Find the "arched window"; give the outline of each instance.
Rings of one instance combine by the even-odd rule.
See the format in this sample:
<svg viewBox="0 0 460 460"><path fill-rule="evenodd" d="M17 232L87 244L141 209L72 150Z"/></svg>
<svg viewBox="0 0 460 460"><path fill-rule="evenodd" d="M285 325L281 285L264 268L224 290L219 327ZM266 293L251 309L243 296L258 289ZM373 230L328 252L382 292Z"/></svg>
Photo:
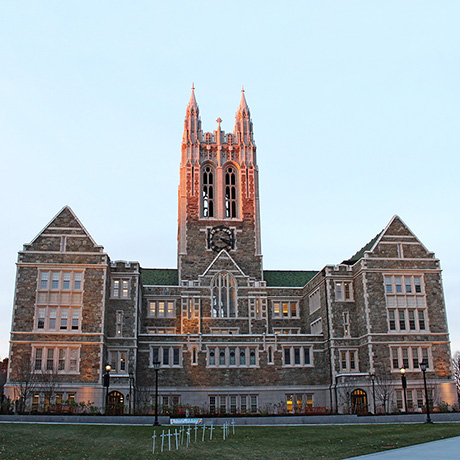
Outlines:
<svg viewBox="0 0 460 460"><path fill-rule="evenodd" d="M233 218L237 217L237 172L235 166L230 166L225 170L224 180L225 188L224 192L225 198L225 218Z"/></svg>
<svg viewBox="0 0 460 460"><path fill-rule="evenodd" d="M236 284L232 275L225 272L220 273L214 278L212 286L212 315L216 318L231 318L236 317Z"/></svg>
<svg viewBox="0 0 460 460"><path fill-rule="evenodd" d="M212 167L208 165L204 167L204 170L202 176L202 213L203 217L214 217L214 184L215 176L214 171Z"/></svg>

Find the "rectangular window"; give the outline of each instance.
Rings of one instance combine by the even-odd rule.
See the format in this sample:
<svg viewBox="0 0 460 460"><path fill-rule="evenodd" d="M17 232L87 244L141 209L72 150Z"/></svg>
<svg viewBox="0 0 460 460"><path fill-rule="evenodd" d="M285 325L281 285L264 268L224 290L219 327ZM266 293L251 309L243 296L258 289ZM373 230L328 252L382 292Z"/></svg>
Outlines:
<svg viewBox="0 0 460 460"><path fill-rule="evenodd" d="M340 350L340 366L341 372L354 372L358 371L357 355L358 351L356 350Z"/></svg>
<svg viewBox="0 0 460 460"><path fill-rule="evenodd" d="M317 289L316 291L309 295L309 310L310 314L311 314L316 311L320 308L320 289Z"/></svg>
<svg viewBox="0 0 460 460"><path fill-rule="evenodd" d="M37 371L41 370L42 368L42 363L43 349L41 348L36 348L35 351L35 361L34 370Z"/></svg>
<svg viewBox="0 0 460 460"><path fill-rule="evenodd" d="M128 298L129 296L129 292L128 290L129 284L128 280L122 280L122 293L121 297L124 298Z"/></svg>
<svg viewBox="0 0 460 460"><path fill-rule="evenodd" d="M294 367L311 366L311 347L307 346L302 347L296 346L292 346L290 347L284 347L283 355L284 359L283 365L286 367Z"/></svg>
<svg viewBox="0 0 460 460"><path fill-rule="evenodd" d="M409 371L419 371L420 367L419 365L421 360L426 360L429 369L431 367L429 359L429 347L412 346L414 347L391 347L392 364L393 372L398 372L400 368L404 367Z"/></svg>
<svg viewBox="0 0 460 460"><path fill-rule="evenodd" d="M81 272L76 272L74 275L74 290L81 290L82 275Z"/></svg>
<svg viewBox="0 0 460 460"><path fill-rule="evenodd" d="M37 329L44 329L45 327L45 308L38 308Z"/></svg>
<svg viewBox="0 0 460 460"><path fill-rule="evenodd" d="M34 363L34 370L38 372L56 371L60 373L73 373L78 372L79 368L78 361L79 363L79 348L61 347L54 347L44 346L46 347L35 348L33 349Z"/></svg>
<svg viewBox="0 0 460 460"><path fill-rule="evenodd" d="M41 276L40 289L45 290L49 289L48 288L48 272L41 272Z"/></svg>
<svg viewBox="0 0 460 460"><path fill-rule="evenodd" d="M351 301L353 300L352 291L352 283L350 282L342 281L339 281L335 282L335 300L338 301Z"/></svg>
<svg viewBox="0 0 460 460"><path fill-rule="evenodd" d="M291 318L299 318L298 302L294 301L295 302L289 301L272 301L273 311L273 318L282 318L286 319Z"/></svg>
<svg viewBox="0 0 460 460"><path fill-rule="evenodd" d="M397 294L402 293L402 281L401 277L397 276L395 278L394 276L395 284L395 290Z"/></svg>
<svg viewBox="0 0 460 460"><path fill-rule="evenodd" d="M421 330L425 330L425 317L424 310L419 309L418 311L419 329Z"/></svg>
<svg viewBox="0 0 460 460"><path fill-rule="evenodd" d="M392 278L388 276L385 276L385 289L386 293L393 293L392 282Z"/></svg>
<svg viewBox="0 0 460 460"><path fill-rule="evenodd" d="M173 365L175 366L179 366L180 364L180 352L179 348L173 348Z"/></svg>
<svg viewBox="0 0 460 460"><path fill-rule="evenodd" d="M159 318L175 318L175 301L157 300L150 300L149 303L149 316Z"/></svg>
<svg viewBox="0 0 460 460"><path fill-rule="evenodd" d="M291 365L291 358L290 360L291 353L291 349L289 348L285 348L284 351L284 364L288 366L289 365Z"/></svg>
<svg viewBox="0 0 460 460"><path fill-rule="evenodd" d="M211 396L210 395L209 400L210 413L213 414L216 412L216 396Z"/></svg>
<svg viewBox="0 0 460 460"><path fill-rule="evenodd" d="M79 328L80 310L79 308L72 308L72 330L78 330Z"/></svg>
<svg viewBox="0 0 460 460"><path fill-rule="evenodd" d="M49 308L49 329L52 330L56 329L56 328L57 308L51 307L53 308Z"/></svg>
<svg viewBox="0 0 460 460"><path fill-rule="evenodd" d="M70 289L70 285L71 273L69 272L64 272L63 275L63 290L68 290Z"/></svg>
<svg viewBox="0 0 460 460"><path fill-rule="evenodd" d="M52 289L55 290L59 289L59 283L60 273L58 272L52 272Z"/></svg>
<svg viewBox="0 0 460 460"><path fill-rule="evenodd" d="M388 309L388 317L389 329L390 331L405 332L409 330L411 332L417 332L425 330L425 309L414 309L401 308L397 309ZM396 316L397 314L398 321L396 321Z"/></svg>
<svg viewBox="0 0 460 460"><path fill-rule="evenodd" d="M251 412L256 413L258 409L258 399L256 395L252 395L250 396L251 404Z"/></svg>
<svg viewBox="0 0 460 460"><path fill-rule="evenodd" d="M404 276L405 282L405 290L406 294L411 294L412 292L412 277L410 277L406 276L405 278Z"/></svg>
<svg viewBox="0 0 460 460"><path fill-rule="evenodd" d="M299 365L301 364L300 355L300 348L298 347L294 347L294 365Z"/></svg>
<svg viewBox="0 0 460 460"><path fill-rule="evenodd" d="M59 371L63 371L65 368L66 354L66 350L64 349L59 349L59 353L58 368Z"/></svg>
<svg viewBox="0 0 460 460"><path fill-rule="evenodd" d="M128 299L130 298L129 291L130 283L130 279L112 279L111 297L113 298L122 299Z"/></svg>
<svg viewBox="0 0 460 460"><path fill-rule="evenodd" d="M69 370L69 371L73 372L78 370L78 360L79 350L76 348L70 348Z"/></svg>
<svg viewBox="0 0 460 460"><path fill-rule="evenodd" d="M416 293L420 293L422 292L421 283L421 278L419 277L414 277L414 281L415 291Z"/></svg>
<svg viewBox="0 0 460 460"><path fill-rule="evenodd" d="M388 310L389 320L389 329L392 330L396 330L396 329L395 310Z"/></svg>
<svg viewBox="0 0 460 460"><path fill-rule="evenodd" d="M165 366L169 366L169 357L170 349L168 348L163 348L163 355L162 364Z"/></svg>
<svg viewBox="0 0 460 460"><path fill-rule="evenodd" d="M163 346L161 347L151 347L151 359L152 367L154 362L160 362L161 367L182 367L182 351L181 347Z"/></svg>
<svg viewBox="0 0 460 460"><path fill-rule="evenodd" d="M399 326L400 330L405 330L406 328L405 314L405 310L399 310Z"/></svg>
<svg viewBox="0 0 460 460"><path fill-rule="evenodd" d="M66 330L68 326L68 308L62 308L60 312L60 329L62 330Z"/></svg>

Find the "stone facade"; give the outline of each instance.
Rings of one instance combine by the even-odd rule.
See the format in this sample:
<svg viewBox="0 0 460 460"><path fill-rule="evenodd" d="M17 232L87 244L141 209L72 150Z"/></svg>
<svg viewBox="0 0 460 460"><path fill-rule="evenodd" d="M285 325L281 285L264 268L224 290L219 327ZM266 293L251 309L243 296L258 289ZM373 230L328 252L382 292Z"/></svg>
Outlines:
<svg viewBox="0 0 460 460"><path fill-rule="evenodd" d="M111 261L101 246L97 245L68 206L63 208L38 236L19 253L11 337L10 362L6 393L15 398L22 380L55 373L59 397L91 402L104 407L103 375L106 364L111 364L110 398L126 408L149 408L155 383L154 361L160 363L160 405L200 406L206 412L239 412L378 411L405 410L399 368L406 367L408 410L420 410L423 405L421 361L428 363L427 378L434 403L455 403L456 392L451 376L450 348L439 260L429 252L398 216L393 217L388 226L350 259L317 271L269 271L262 268L259 204L258 171L252 121L243 92L232 135L221 130L221 119L214 133L203 133L193 89L185 120L180 171L177 269L145 269L137 262ZM39 384L31 397L38 404L45 397Z"/></svg>

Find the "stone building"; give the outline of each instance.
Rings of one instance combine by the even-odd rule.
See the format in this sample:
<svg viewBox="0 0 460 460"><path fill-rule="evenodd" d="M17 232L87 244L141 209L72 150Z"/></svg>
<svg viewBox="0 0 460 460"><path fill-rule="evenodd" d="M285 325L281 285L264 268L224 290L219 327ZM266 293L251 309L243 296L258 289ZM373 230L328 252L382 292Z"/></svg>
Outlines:
<svg viewBox="0 0 460 460"><path fill-rule="evenodd" d="M154 362L160 362L160 404L166 406L199 406L210 413L350 411L375 411L386 404L386 410L416 410L424 406L421 361L428 363L427 377L433 401L455 403L455 387L451 377L450 347L439 259L425 247L398 216L350 259L318 270L298 271L263 270L262 260L257 156L250 113L243 91L232 134L225 134L218 118L216 131L203 133L193 88L186 111L180 168L177 269L142 268L138 262L113 261L92 238L69 207L64 207L34 240L19 252L11 336L10 363L6 392L17 399L22 381L55 376L54 393L46 399L45 383L38 383L27 397L37 407L64 400L91 401L102 408L106 398L102 380L106 364L111 364L109 403L132 408L151 403L155 377ZM405 404L400 370L405 367L408 385Z"/></svg>

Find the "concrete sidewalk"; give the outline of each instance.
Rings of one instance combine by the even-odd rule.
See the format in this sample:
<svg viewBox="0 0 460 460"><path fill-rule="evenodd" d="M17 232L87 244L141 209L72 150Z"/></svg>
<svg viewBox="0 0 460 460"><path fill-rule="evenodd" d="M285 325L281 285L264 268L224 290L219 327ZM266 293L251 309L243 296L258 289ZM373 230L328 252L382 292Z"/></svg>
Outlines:
<svg viewBox="0 0 460 460"><path fill-rule="evenodd" d="M345 460L414 460L451 460L460 459L460 436L451 438L440 440L392 450L350 458Z"/></svg>

